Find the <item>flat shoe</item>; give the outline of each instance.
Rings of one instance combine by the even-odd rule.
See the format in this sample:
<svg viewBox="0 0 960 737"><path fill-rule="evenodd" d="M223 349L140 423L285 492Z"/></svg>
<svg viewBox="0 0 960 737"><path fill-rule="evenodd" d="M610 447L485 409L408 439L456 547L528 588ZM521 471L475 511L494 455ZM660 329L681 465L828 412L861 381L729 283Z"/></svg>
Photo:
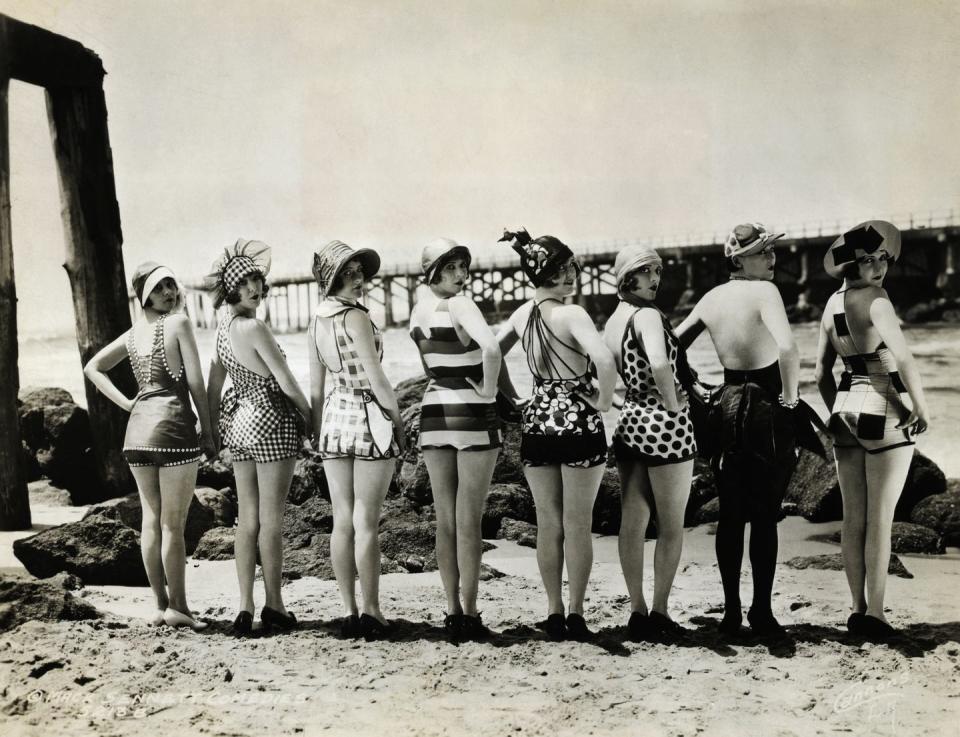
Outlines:
<svg viewBox="0 0 960 737"><path fill-rule="evenodd" d="M631 614L627 624L627 628L630 638L634 641L641 642L646 640L650 635L649 616L638 611L636 611Z"/></svg>
<svg viewBox="0 0 960 737"><path fill-rule="evenodd" d="M188 627L194 631L201 631L207 628L208 623L197 620L188 615L168 607L163 614L163 620L166 625L174 627Z"/></svg>
<svg viewBox="0 0 960 737"><path fill-rule="evenodd" d="M568 638L580 642L584 642L588 641L592 638L594 633L590 631L582 615L574 613L567 615L566 622L567 634Z"/></svg>
<svg viewBox="0 0 960 737"><path fill-rule="evenodd" d="M734 613L725 613L722 619L718 625L718 631L725 636L734 636L739 633L742 625L742 614L738 611Z"/></svg>
<svg viewBox="0 0 960 737"><path fill-rule="evenodd" d="M353 614L342 619L340 626L340 636L347 638L355 638L360 636L361 632L359 615Z"/></svg>
<svg viewBox="0 0 960 737"><path fill-rule="evenodd" d="M760 636L780 635L784 635L786 631L782 625L776 619L772 613L756 614L751 610L747 613L747 618L753 633Z"/></svg>
<svg viewBox="0 0 960 737"><path fill-rule="evenodd" d="M882 642L888 640L899 632L888 623L870 615L863 615L862 630L863 635L873 641Z"/></svg>
<svg viewBox="0 0 960 737"><path fill-rule="evenodd" d="M557 641L562 641L566 639L567 635L567 626L563 614L557 613L549 615L546 620L537 624L537 627L545 631L550 640Z"/></svg>
<svg viewBox="0 0 960 737"><path fill-rule="evenodd" d="M298 623L296 617L290 613L283 613L266 606L261 609L260 618L264 627L268 629L272 627L286 631L294 629Z"/></svg>
<svg viewBox="0 0 960 737"><path fill-rule="evenodd" d="M237 636L246 636L252 634L253 622L253 614L245 610L241 610L235 619L232 626L233 633Z"/></svg>
<svg viewBox="0 0 960 737"><path fill-rule="evenodd" d="M864 621L865 615L858 612L854 612L849 615L846 624L849 634L860 635L864 635Z"/></svg>
<svg viewBox="0 0 960 737"><path fill-rule="evenodd" d="M675 637L682 636L685 632L684 628L676 622L664 614L654 611L649 614L648 621L649 627L652 632L659 636Z"/></svg>
<svg viewBox="0 0 960 737"><path fill-rule="evenodd" d="M366 614L360 614L360 624L361 632L367 641L379 639L390 635L392 628L389 623L385 624L376 618Z"/></svg>
<svg viewBox="0 0 960 737"><path fill-rule="evenodd" d="M443 624L445 632L449 635L451 639L456 640L460 638L464 630L464 623L463 619L464 615L460 614L445 614Z"/></svg>
<svg viewBox="0 0 960 737"><path fill-rule="evenodd" d="M488 638L491 634L489 628L483 624L480 613L474 616L462 614L462 624L461 624L463 636L472 640L482 640Z"/></svg>

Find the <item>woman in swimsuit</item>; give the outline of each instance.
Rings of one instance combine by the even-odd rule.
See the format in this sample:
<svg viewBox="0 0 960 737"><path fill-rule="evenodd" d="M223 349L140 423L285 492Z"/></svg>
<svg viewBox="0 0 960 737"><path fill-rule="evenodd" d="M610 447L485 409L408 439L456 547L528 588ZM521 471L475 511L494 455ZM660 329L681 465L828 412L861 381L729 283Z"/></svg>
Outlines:
<svg viewBox="0 0 960 737"><path fill-rule="evenodd" d="M156 612L149 621L155 625L186 626L199 631L208 625L194 618L186 601L184 531L188 509L193 497L201 450L211 457L217 455L197 349L189 320L181 311L184 296L171 269L149 261L137 267L131 284L143 310L133 327L97 353L84 368L84 375L109 399L130 413L122 451L138 487L142 511L141 550L146 573L156 600ZM137 397L129 400L105 373L129 356L138 385ZM196 434L197 415L201 426L201 437ZM198 413L195 417L190 405L191 397Z"/></svg>
<svg viewBox="0 0 960 737"><path fill-rule="evenodd" d="M631 600L631 615L627 627L634 639L677 634L682 630L667 614L667 602L682 551L684 514L690 489L696 447L687 396L679 381L686 364L685 353L666 317L654 304L662 272L662 261L653 249L634 245L619 252L614 266L620 302L605 326L604 341L613 354L627 391L612 442L621 480L622 518L618 543L620 558ZM658 531L654 561L654 593L652 611L648 612L642 589L645 533L652 511L656 515Z"/></svg>
<svg viewBox="0 0 960 737"><path fill-rule="evenodd" d="M881 640L896 632L884 617L884 595L891 544L891 529L895 507L904 485L913 454L914 437L928 428L928 411L917 366L901 331L898 318L882 285L890 262L899 256L901 237L895 225L877 220L860 224L837 239L825 255L824 268L832 277L844 279L843 288L829 298L821 321L816 370L817 384L827 407L832 407L830 422L843 505L842 548L845 569L852 596L852 612L847 623L849 631ZM838 387L831 370L838 356L845 365Z"/></svg>
<svg viewBox="0 0 960 737"><path fill-rule="evenodd" d="M520 453L537 512L537 560L548 597L548 618L542 625L551 639L587 640L591 635L583 616L583 603L593 558L591 532L593 507L606 462L607 446L601 413L610 409L616 375L615 363L586 310L576 305L565 305L562 300L574 294L580 268L570 248L550 235L533 240L526 231L506 232L501 240L513 241L512 248L521 256L521 267L536 288L535 297L513 313L497 338L504 355L520 340L534 379L533 397L523 410ZM569 614L565 619L561 573L566 559L569 582Z"/></svg>
<svg viewBox="0 0 960 737"><path fill-rule="evenodd" d="M286 611L281 594L283 512L296 461L310 418L310 407L291 372L284 355L267 325L255 315L267 292L266 276L270 267L270 248L261 242L240 239L217 259L205 283L218 309L225 301L230 307L229 316L217 325L215 356L211 362L208 389L211 418L217 421L224 442L232 453L238 498L238 524L235 540L235 559L240 588L240 611L233 624L235 634L242 636L252 632L254 607L253 589L258 549L260 556L266 600L260 614L263 629L292 630L297 624L296 616ZM229 375L232 385L220 400L224 381Z"/></svg>
<svg viewBox="0 0 960 737"><path fill-rule="evenodd" d="M375 639L389 634L390 626L381 611L379 599L380 551L378 534L381 511L398 458L405 448L402 422L395 394L382 369L382 337L361 302L364 283L373 277L380 267L380 256L371 249L355 249L335 239L314 254L313 271L322 299L311 321L308 337L313 415L313 434L329 486L334 519L331 541L331 559L346 614L341 631L345 636ZM355 594L355 579L359 576L363 602L359 612ZM326 379L329 372L333 386L325 396Z"/></svg>
<svg viewBox="0 0 960 737"><path fill-rule="evenodd" d="M429 292L417 303L410 317L410 334L418 348L429 381L422 400L420 424L420 445L431 483L437 518L436 555L447 598L447 613L443 625L453 638L480 638L490 634L476 609L481 559L481 523L483 507L502 440L495 400L502 355L496 339L472 298L459 294L469 279L470 250L449 239L437 239L423 250L421 264Z"/></svg>

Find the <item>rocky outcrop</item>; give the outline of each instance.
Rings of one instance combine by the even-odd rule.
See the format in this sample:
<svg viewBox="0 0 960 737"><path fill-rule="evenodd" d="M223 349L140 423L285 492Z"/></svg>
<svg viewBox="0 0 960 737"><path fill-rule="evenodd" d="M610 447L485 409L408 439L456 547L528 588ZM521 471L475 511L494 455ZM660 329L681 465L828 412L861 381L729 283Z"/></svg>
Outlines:
<svg viewBox="0 0 960 737"><path fill-rule="evenodd" d="M214 527L232 527L235 523L238 511L236 494L229 486L218 490L206 487L198 487L195 491L196 500L212 514Z"/></svg>
<svg viewBox="0 0 960 737"><path fill-rule="evenodd" d="M523 521L513 519L505 516L501 521L499 529L497 533L497 538L512 541L522 546L534 548L536 547L537 530L536 525Z"/></svg>
<svg viewBox="0 0 960 737"><path fill-rule="evenodd" d="M599 487L592 514L592 531L599 534L610 535L618 534L621 522L621 508L620 479L616 468L606 465Z"/></svg>
<svg viewBox="0 0 960 737"><path fill-rule="evenodd" d="M235 527L213 527L202 536L193 553L192 558L196 560L229 560L235 557L234 549Z"/></svg>
<svg viewBox="0 0 960 737"><path fill-rule="evenodd" d="M31 505L56 506L72 506L72 500L68 490L58 487L48 480L42 479L29 482L28 489L29 501Z"/></svg>
<svg viewBox="0 0 960 737"><path fill-rule="evenodd" d="M385 502L379 530L381 554L397 563L409 572L433 571L437 569L435 550L436 525L431 511L421 510L406 500L401 498Z"/></svg>
<svg viewBox="0 0 960 737"><path fill-rule="evenodd" d="M235 489L236 485L232 467L232 461L229 451L225 450L220 452L220 456L212 460L202 459L198 466L197 485L217 489L228 487Z"/></svg>
<svg viewBox="0 0 960 737"><path fill-rule="evenodd" d="M294 504L301 504L312 497L318 496L329 500L329 492L320 454L304 452L297 460L288 497L288 501Z"/></svg>
<svg viewBox="0 0 960 737"><path fill-rule="evenodd" d="M946 492L947 482L944 473L935 463L919 451L915 451L904 487L895 509L894 519L900 521L909 521L914 507L922 500L930 496Z"/></svg>
<svg viewBox="0 0 960 737"><path fill-rule="evenodd" d="M698 525L716 522L719 520L719 498L713 498L702 505L695 513L692 521L693 525Z"/></svg>
<svg viewBox="0 0 960 737"><path fill-rule="evenodd" d="M787 566L796 569L811 569L840 571L844 570L842 554L836 553L834 554L795 557L785 562ZM891 555L890 561L887 574L910 579L914 576L909 573L899 558L895 555Z"/></svg>
<svg viewBox="0 0 960 737"><path fill-rule="evenodd" d="M911 521L918 524L936 531L942 536L944 545L954 547L960 546L960 490L953 490L926 497L915 506L911 513ZM950 486L955 486L955 481L951 479Z"/></svg>
<svg viewBox="0 0 960 737"><path fill-rule="evenodd" d="M26 622L37 621L53 622L66 620L73 621L99 618L100 614L93 606L69 593L66 589L54 583L48 582L23 580L18 578L0 577L0 632L6 632Z"/></svg>
<svg viewBox="0 0 960 737"><path fill-rule="evenodd" d="M136 493L104 502L90 507L83 519L96 516L117 520L139 534L142 527L142 511L139 497ZM187 555L191 555L194 551L198 542L205 532L215 526L215 521L213 512L205 506L194 496L191 501L188 511L184 534Z"/></svg>
<svg viewBox="0 0 960 737"><path fill-rule="evenodd" d="M487 496L481 524L482 537L489 539L496 538L503 518L509 518L530 523L536 523L536 514L532 495L526 485L514 484L493 484Z"/></svg>
<svg viewBox="0 0 960 737"><path fill-rule="evenodd" d="M944 544L940 535L934 530L916 524L904 522L893 522L891 534L892 550L896 553L911 553L940 554L945 552Z"/></svg>
<svg viewBox="0 0 960 737"><path fill-rule="evenodd" d="M719 496L714 475L709 463L698 457L694 463L694 475L692 480L690 493L685 511L684 526L691 526L699 524L696 520L697 512L708 502Z"/></svg>
<svg viewBox="0 0 960 737"><path fill-rule="evenodd" d="M48 578L62 571L74 574L86 584L139 586L148 584L141 556L139 534L119 520L93 514L80 520L43 531L35 535L14 541L13 546L14 553L28 571L38 578Z"/></svg>

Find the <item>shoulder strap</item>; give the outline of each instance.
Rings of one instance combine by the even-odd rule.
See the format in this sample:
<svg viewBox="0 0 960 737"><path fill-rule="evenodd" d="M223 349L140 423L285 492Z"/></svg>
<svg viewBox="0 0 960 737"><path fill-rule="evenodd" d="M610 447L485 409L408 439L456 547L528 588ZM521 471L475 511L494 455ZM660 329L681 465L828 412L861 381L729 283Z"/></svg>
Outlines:
<svg viewBox="0 0 960 737"><path fill-rule="evenodd" d="M551 341L556 341L570 350L587 359L585 354L561 340L555 335L543 317L539 307L540 303L534 301L524 332L523 341L527 359L528 367L534 376L539 376L536 370L538 346L540 360L552 376L547 378L559 377L561 373L558 366L562 365L568 373L576 374L576 370L570 366L553 346Z"/></svg>

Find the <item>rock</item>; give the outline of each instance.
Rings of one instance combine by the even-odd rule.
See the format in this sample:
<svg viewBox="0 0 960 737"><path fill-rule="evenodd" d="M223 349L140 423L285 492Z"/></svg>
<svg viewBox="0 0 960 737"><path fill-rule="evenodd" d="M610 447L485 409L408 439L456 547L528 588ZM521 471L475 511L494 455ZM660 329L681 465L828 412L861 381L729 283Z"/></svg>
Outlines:
<svg viewBox="0 0 960 737"><path fill-rule="evenodd" d="M806 569L810 568L821 570L844 571L842 556L840 553L831 554L796 557L786 561L786 565L795 569ZM907 570L897 555L891 555L887 574L910 579L914 577Z"/></svg>
<svg viewBox="0 0 960 737"><path fill-rule="evenodd" d="M504 439L492 478L492 484L521 484L526 486L526 479L523 469L523 465L519 455L520 443L520 426L516 424L503 424L503 431Z"/></svg>
<svg viewBox="0 0 960 737"><path fill-rule="evenodd" d="M939 300L935 300L928 302L922 302L915 304L906 310L904 314L904 320L909 323L926 322L939 320L942 314L943 306Z"/></svg>
<svg viewBox="0 0 960 737"><path fill-rule="evenodd" d="M960 546L960 490L953 490L926 497L915 506L911 513L911 521L918 524L934 530L942 535L944 545L954 547ZM957 488L956 480L951 480L949 484L950 488Z"/></svg>
<svg viewBox="0 0 960 737"><path fill-rule="evenodd" d="M408 573L407 569L405 568L397 562L385 556L381 556L381 575L392 573Z"/></svg>
<svg viewBox="0 0 960 737"><path fill-rule="evenodd" d="M435 522L421 512L415 505L403 498L385 501L379 531L381 554L398 563L406 569L411 560L422 561L422 571L436 570L437 566L435 552Z"/></svg>
<svg viewBox="0 0 960 737"><path fill-rule="evenodd" d="M196 560L229 560L235 557L234 549L235 533L235 527L217 526L204 533L192 554L192 558Z"/></svg>
<svg viewBox="0 0 960 737"><path fill-rule="evenodd" d="M800 516L799 506L793 502L783 502L781 506L781 513L780 520L788 516Z"/></svg>
<svg viewBox="0 0 960 737"><path fill-rule="evenodd" d="M947 485L945 474L933 461L918 451L915 450L903 490L895 508L894 519L898 521L910 521L912 509L923 499L946 491Z"/></svg>
<svg viewBox="0 0 960 737"><path fill-rule="evenodd" d="M504 577L506 574L499 570L485 563L481 563L479 578L480 581L487 581Z"/></svg>
<svg viewBox="0 0 960 737"><path fill-rule="evenodd" d="M525 521L516 520L509 517L505 517L501 519L499 530L496 538L513 541L520 545L533 548L536 548L537 529L535 525Z"/></svg>
<svg viewBox="0 0 960 737"><path fill-rule="evenodd" d="M600 484L596 500L593 507L592 532L607 535L615 535L619 532L621 520L620 481L618 472L614 467L606 466Z"/></svg>
<svg viewBox="0 0 960 737"><path fill-rule="evenodd" d="M75 574L87 585L122 585L135 586L148 585L141 557L139 536L133 529L117 520L99 515L86 516L81 520L45 530L35 535L14 541L13 546L14 553L28 571L38 578L47 578L62 571Z"/></svg>
<svg viewBox="0 0 960 737"><path fill-rule="evenodd" d="M90 507L83 517L100 516L117 520L139 533L142 527L142 511L139 497L136 493L110 500ZM198 542L205 532L215 526L213 512L205 506L194 496L191 501L188 511L184 534L187 555L191 555L194 551Z"/></svg>
<svg viewBox="0 0 960 737"><path fill-rule="evenodd" d="M695 521L696 513L704 504L718 496L718 491L715 478L709 464L697 458L695 462L694 475L692 482L690 494L685 512L684 526L692 526L700 523Z"/></svg>
<svg viewBox="0 0 960 737"><path fill-rule="evenodd" d="M62 572L53 576L45 581L46 582L59 587L65 590L74 591L79 590L83 587L83 583L80 578L73 574Z"/></svg>
<svg viewBox="0 0 960 737"><path fill-rule="evenodd" d="M300 548L295 542L299 537L320 534L330 534L333 529L333 509L331 503L320 496L313 496L300 505L289 504L285 507L283 522L283 536L285 544L290 544Z"/></svg>
<svg viewBox="0 0 960 737"><path fill-rule="evenodd" d="M785 501L796 505L801 516L812 522L836 521L842 519L842 502L835 467L833 463L832 441L828 436L818 433L826 452L827 460L804 449L801 450L785 495Z"/></svg>
<svg viewBox="0 0 960 737"><path fill-rule="evenodd" d="M299 504L313 496L318 496L329 499L329 492L320 456L315 453L311 452L308 454L304 454L297 460L288 497L288 501L294 504Z"/></svg>
<svg viewBox="0 0 960 737"><path fill-rule="evenodd" d="M66 390L53 387L23 389L17 398L22 440L36 460L39 471L56 485L70 491L73 499L78 503L86 503L97 498L100 492L90 444L91 430L87 411L77 405Z"/></svg>
<svg viewBox="0 0 960 737"><path fill-rule="evenodd" d="M401 411L401 417L407 442L407 449L402 460L415 462L420 455L419 442L419 428L421 413L421 405L418 399L418 402L407 407Z"/></svg>
<svg viewBox="0 0 960 737"><path fill-rule="evenodd" d="M429 379L425 376L419 376L414 378L404 380L395 385L394 390L401 413L409 407L420 404Z"/></svg>
<svg viewBox="0 0 960 737"><path fill-rule="evenodd" d="M335 577L330 559L330 535L325 533L318 533L311 537L308 545L292 550L284 549L283 571L285 577L291 578L290 573L295 573L297 577L306 576L311 576L326 580L333 580Z"/></svg>
<svg viewBox="0 0 960 737"><path fill-rule="evenodd" d="M404 497L420 507L432 503L432 491L426 466L421 453L417 453L412 460L403 460L399 476L399 484Z"/></svg>
<svg viewBox="0 0 960 737"><path fill-rule="evenodd" d="M219 457L212 460L202 459L198 465L197 485L217 489L228 487L235 489L236 485L232 467L232 461L228 451L222 451Z"/></svg>
<svg viewBox="0 0 960 737"><path fill-rule="evenodd" d="M213 516L213 527L231 527L235 524L237 516L237 501L235 493L229 486L218 490L202 486L196 488L195 493L196 498L201 505L210 511Z"/></svg>
<svg viewBox="0 0 960 737"><path fill-rule="evenodd" d="M28 482L28 488L29 502L31 506L36 505L54 506L59 507L72 505L70 494L67 490L56 486L46 479Z"/></svg>
<svg viewBox="0 0 960 737"><path fill-rule="evenodd" d="M694 515L693 520L693 525L698 525L715 522L719 521L719 499L715 498L708 501L701 506Z"/></svg>
<svg viewBox="0 0 960 737"><path fill-rule="evenodd" d="M21 451L20 458L21 470L25 479L28 483L37 480L41 478L41 473L39 465L34 455L24 441L21 441Z"/></svg>
<svg viewBox="0 0 960 737"><path fill-rule="evenodd" d="M915 553L940 554L946 552L941 536L934 530L916 524L904 522L894 522L891 531L892 550L896 553Z"/></svg>
<svg viewBox="0 0 960 737"><path fill-rule="evenodd" d="M493 484L487 496L481 524L482 537L489 539L496 538L502 519L506 517L532 523L536 523L536 514L532 494L526 487L519 484Z"/></svg>
<svg viewBox="0 0 960 737"><path fill-rule="evenodd" d="M66 620L71 621L100 618L99 612L91 605L81 599L76 598L62 587L50 582L30 581L7 577L0 577L0 632L6 632L26 622L37 621L53 622Z"/></svg>

